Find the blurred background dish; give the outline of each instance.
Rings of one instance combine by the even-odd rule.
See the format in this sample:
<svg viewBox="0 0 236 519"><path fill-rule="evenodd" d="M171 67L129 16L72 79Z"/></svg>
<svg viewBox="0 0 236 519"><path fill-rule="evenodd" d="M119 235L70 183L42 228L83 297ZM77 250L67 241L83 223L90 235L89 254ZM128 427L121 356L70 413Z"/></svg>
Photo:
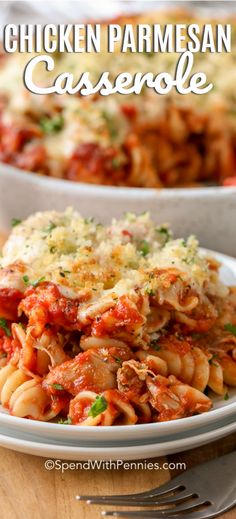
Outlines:
<svg viewBox="0 0 236 519"><path fill-rule="evenodd" d="M23 170L77 182L105 185L152 188L169 187L196 187L204 185L235 185L236 125L236 101L234 87L236 76L235 58L236 50L234 17L225 10L224 21L232 24L232 52L199 52L194 54L195 64L193 71L205 72L208 83L212 82L214 87L207 95L179 95L174 89L167 95L159 95L144 85L140 95L131 94L127 95L114 94L108 97L96 94L88 96L62 94L36 95L28 91L23 82L23 71L29 60L29 53L2 54L1 63L0 94L1 121L0 132L0 160ZM118 41L113 54L107 51L107 21L101 25L101 52L78 53L54 52L55 69L50 74L41 63L34 72L34 82L45 87L51 85L56 76L66 71L74 75L74 85L83 72L88 72L91 82L96 84L102 73L108 71L110 80L114 81L118 74L125 71L133 75L137 72L146 73L169 72L173 77L179 55L175 52L154 52L149 50L121 53L121 45ZM196 22L204 32L204 23L211 23L217 40L217 24L222 22L221 2L212 2L207 11L199 7L199 1L185 10L183 2L167 3L169 9L162 11L164 2L145 2L145 10L134 15L129 2L113 2L105 14L106 2L93 11L93 20L114 19L119 14L118 22L122 27L127 23L132 24L135 32L138 24L159 25L182 23L183 27ZM38 15L46 21L59 20L64 12L63 22L88 20L91 12L91 3L74 2L70 14L65 16L63 3L53 12L54 4L35 6L21 1L20 9L12 2L15 12L12 8L4 15L13 21L17 13L24 13L25 4L31 8L26 18L38 23ZM138 3L137 8L142 11L144 3Z"/></svg>
<svg viewBox="0 0 236 519"><path fill-rule="evenodd" d="M34 212L54 209L61 211L70 206L74 206L83 216L88 217L92 215L97 219L105 223L109 221L111 216L120 217L124 212L129 211L139 213L149 210L153 219L158 223L170 223L175 235L180 235L185 238L190 234L196 234L202 246L235 256L236 252L234 221L236 221L236 188L228 188L220 187L187 189L161 189L117 188L110 186L99 186L77 183L73 183L62 180L39 176L24 172L20 172L16 169L2 164L0 168L0 227L5 233L10 231L12 218L25 218Z"/></svg>

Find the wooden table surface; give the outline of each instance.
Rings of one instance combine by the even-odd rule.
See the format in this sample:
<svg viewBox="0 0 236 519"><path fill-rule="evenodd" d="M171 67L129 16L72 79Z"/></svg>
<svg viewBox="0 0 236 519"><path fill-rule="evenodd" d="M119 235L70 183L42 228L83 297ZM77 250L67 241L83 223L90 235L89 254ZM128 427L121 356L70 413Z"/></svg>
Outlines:
<svg viewBox="0 0 236 519"><path fill-rule="evenodd" d="M132 469L128 471L124 469L114 470L68 470L63 473L54 469L50 471L45 469L45 458L14 452L4 448L0 448L0 519L94 519L100 517L100 513L104 507L95 506L91 507L81 502L76 501L76 494L103 494L139 492L162 484L178 474L181 470L167 470L163 468L156 470L136 470ZM158 458L149 461L157 461L161 468L165 462L178 464L185 463L187 469L197 464L232 451L236 449L236 433L216 442L188 451L166 457ZM236 519L236 511L235 509L219 517L219 519ZM4 240L0 233L0 247Z"/></svg>

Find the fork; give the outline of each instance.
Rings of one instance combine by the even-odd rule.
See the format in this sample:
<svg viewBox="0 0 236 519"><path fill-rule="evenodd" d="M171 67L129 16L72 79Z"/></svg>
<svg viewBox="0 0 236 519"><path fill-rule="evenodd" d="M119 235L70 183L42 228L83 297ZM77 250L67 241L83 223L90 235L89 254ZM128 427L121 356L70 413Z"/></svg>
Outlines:
<svg viewBox="0 0 236 519"><path fill-rule="evenodd" d="M236 505L236 450L232 453L225 455L206 463L201 464L181 474L162 486L140 493L122 495L100 496L78 495L76 499L85 501L89 504L111 505L114 506L145 507L155 506L174 505L173 508L164 508L160 510L129 511L121 510L103 511L101 515L106 516L149 519L179 519L182 517L185 519L211 519L227 511Z"/></svg>

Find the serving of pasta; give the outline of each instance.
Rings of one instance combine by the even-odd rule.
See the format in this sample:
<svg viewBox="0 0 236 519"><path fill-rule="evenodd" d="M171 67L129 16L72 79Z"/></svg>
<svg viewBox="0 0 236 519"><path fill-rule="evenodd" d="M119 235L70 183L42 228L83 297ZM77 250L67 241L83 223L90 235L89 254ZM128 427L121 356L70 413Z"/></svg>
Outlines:
<svg viewBox="0 0 236 519"><path fill-rule="evenodd" d="M52 177L93 184L152 188L231 184L235 173L236 130L235 113L235 42L234 19L229 19L232 26L232 52L213 53L205 52L195 54L195 71L205 72L209 82L213 82L215 88L206 95L181 95L174 92L169 95L158 95L145 86L140 94L102 96L97 94L86 97L65 94L36 95L27 90L22 81L24 69L29 60L29 53L1 54L0 101L0 160L23 170ZM87 71L95 83L103 71L108 71L113 80L120 72L141 73L163 71L173 74L178 56L175 52L146 52L121 54L118 44L114 54L106 52L106 31L101 30L102 51L98 54L94 52L78 54L55 52L53 56L55 63L54 77L66 71L79 77L80 73ZM180 10L176 11L144 13L133 17L124 16L117 20L121 26L131 24L135 27L139 24L190 24L197 20L201 27L205 22L215 24L223 20L201 20L194 14ZM52 76L42 63L35 72L35 81L42 86L50 84Z"/></svg>
<svg viewBox="0 0 236 519"><path fill-rule="evenodd" d="M225 286L219 279L219 263L214 259L200 254L197 240L191 235L187 240L174 239L168 225L157 226L145 212L139 216L127 212L121 220L113 220L110 225L105 226L90 219L84 219L75 211L68 209L63 213L52 211L34 214L24 221L13 219L13 231L4 246L0 266L0 402L11 414L20 417L68 424L98 426L127 425L173 420L205 412L211 409L213 392L227 399L227 387L236 385L236 289Z"/></svg>

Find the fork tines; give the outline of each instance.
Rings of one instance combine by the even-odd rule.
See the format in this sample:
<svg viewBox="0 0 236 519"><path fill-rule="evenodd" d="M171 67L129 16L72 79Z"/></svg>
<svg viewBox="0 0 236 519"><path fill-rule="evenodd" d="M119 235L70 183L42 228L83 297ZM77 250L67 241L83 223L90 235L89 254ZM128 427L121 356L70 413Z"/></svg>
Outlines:
<svg viewBox="0 0 236 519"><path fill-rule="evenodd" d="M142 507L146 510L111 510L102 512L103 516L123 517L140 519L211 519L227 511L231 508L236 505L236 480L235 476L236 464L236 450L234 452L221 457L188 470L162 486L140 493L123 495L83 496L77 496L77 500L84 500L89 504L96 504L114 506ZM146 509L153 506L157 507L166 507L159 509Z"/></svg>

